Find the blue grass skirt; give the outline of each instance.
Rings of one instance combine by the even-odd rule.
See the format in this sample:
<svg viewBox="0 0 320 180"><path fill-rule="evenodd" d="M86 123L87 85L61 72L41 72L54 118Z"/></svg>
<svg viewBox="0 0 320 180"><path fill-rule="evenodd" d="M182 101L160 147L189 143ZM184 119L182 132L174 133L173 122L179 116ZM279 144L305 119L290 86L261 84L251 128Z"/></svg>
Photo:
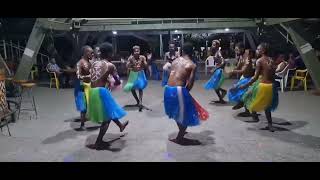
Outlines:
<svg viewBox="0 0 320 180"><path fill-rule="evenodd" d="M96 123L101 123L105 121L107 121L119 119L123 117L127 114L123 108L115 101L110 92L107 88L102 87L98 87L96 88L92 88L89 90L89 94L90 102L88 110L88 115L90 120Z"/></svg>
<svg viewBox="0 0 320 180"><path fill-rule="evenodd" d="M146 88L148 84L148 82L144 71L142 70L137 72L131 71L130 72L127 84L125 85L124 90L125 92L129 92L134 89L137 89L142 90Z"/></svg>
<svg viewBox="0 0 320 180"><path fill-rule="evenodd" d="M84 90L84 86L82 82L78 79L75 79L74 84L74 94L76 107L77 111L82 112L80 113L85 113L87 110L86 103L86 99Z"/></svg>
<svg viewBox="0 0 320 180"><path fill-rule="evenodd" d="M210 90L212 89L216 90L216 89L220 88L224 81L223 69L220 68L215 70L212 76L207 83L205 83L204 87L206 90Z"/></svg>
<svg viewBox="0 0 320 180"><path fill-rule="evenodd" d="M247 78L241 78L233 87L233 88L228 91L228 94L229 102L234 103L239 103L241 100L241 98L243 95L248 89L249 88L243 89L239 89L239 87L248 83L251 79L251 77Z"/></svg>
<svg viewBox="0 0 320 180"><path fill-rule="evenodd" d="M191 126L196 126L200 124L198 113L197 109L196 108L192 97L189 92L185 87L177 86L174 87L166 85L164 89L164 106L166 115L171 119L173 119L178 123L186 127Z"/></svg>

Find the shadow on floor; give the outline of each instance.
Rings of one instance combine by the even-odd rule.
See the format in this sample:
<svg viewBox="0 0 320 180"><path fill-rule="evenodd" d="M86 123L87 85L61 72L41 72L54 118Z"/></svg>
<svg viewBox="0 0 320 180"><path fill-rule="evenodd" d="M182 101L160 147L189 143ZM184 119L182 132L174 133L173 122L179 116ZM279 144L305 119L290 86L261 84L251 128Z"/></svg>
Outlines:
<svg viewBox="0 0 320 180"><path fill-rule="evenodd" d="M77 117L73 118L71 118L63 121L66 122L80 122L80 116Z"/></svg>
<svg viewBox="0 0 320 180"><path fill-rule="evenodd" d="M261 127L257 124L255 128L248 128L248 130L257 132L258 133L263 136L271 137L285 142L296 144L306 147L313 148L319 150L320 146L320 137L318 137L310 135L305 135L297 133L291 130L297 129L303 127L308 123L304 121L292 121L289 123L293 124L289 126L286 126L286 128L277 126L277 129L280 129L281 132L272 132L260 130Z"/></svg>
<svg viewBox="0 0 320 180"><path fill-rule="evenodd" d="M69 129L65 131L60 132L54 136L46 138L46 139L42 141L42 144L51 144L56 143L62 141L66 139L70 139L74 138L79 135L84 134L87 132L89 132L97 130L101 127L99 126L90 126L89 122L86 123L86 127L85 131L79 131L78 129L80 125L81 124L73 121L71 121L70 126L73 129ZM67 121L69 120L64 120Z"/></svg>
<svg viewBox="0 0 320 180"><path fill-rule="evenodd" d="M121 138L125 136L128 133L124 134L118 134L106 133L103 139L103 141L107 142L111 145L109 146L104 147L101 149L98 150L107 150L113 152L118 152L124 149L126 145L126 140L122 140ZM96 149L94 145L98 135L90 135L86 140L86 147L93 150L97 150Z"/></svg>
<svg viewBox="0 0 320 180"><path fill-rule="evenodd" d="M164 105L160 103L158 104L157 104L153 106L152 107L152 111L146 111L146 115L149 117L155 118L154 117L160 118L158 117L164 117L165 115L164 109Z"/></svg>
<svg viewBox="0 0 320 180"><path fill-rule="evenodd" d="M139 109L139 107L137 105L133 104L131 105L126 105L122 108L126 111L138 111Z"/></svg>
<svg viewBox="0 0 320 180"><path fill-rule="evenodd" d="M213 154L217 152L217 149L213 148L212 144L213 146L215 143L215 139L210 135L214 134L213 131L203 131L199 133L196 133L190 132L185 135L186 138L194 139L199 141L203 144L195 146L182 146L167 140L167 152L165 155L165 159L169 160L182 161L207 161L214 162L216 161L213 156ZM169 135L168 139L175 138L177 134L177 132Z"/></svg>
<svg viewBox="0 0 320 180"><path fill-rule="evenodd" d="M230 106L234 106L232 104L226 101L226 103L224 104L212 102L209 102L209 105L212 105L220 107Z"/></svg>
<svg viewBox="0 0 320 180"><path fill-rule="evenodd" d="M201 142L201 145L200 146L208 145L213 144L215 144L214 139L213 137L210 137L210 135L214 134L213 131L212 131L206 130L208 131L203 131L199 133L188 132L184 137L189 138L187 139L192 139L197 140ZM172 139L176 137L177 136L177 132L175 133L173 133L169 135L169 139Z"/></svg>

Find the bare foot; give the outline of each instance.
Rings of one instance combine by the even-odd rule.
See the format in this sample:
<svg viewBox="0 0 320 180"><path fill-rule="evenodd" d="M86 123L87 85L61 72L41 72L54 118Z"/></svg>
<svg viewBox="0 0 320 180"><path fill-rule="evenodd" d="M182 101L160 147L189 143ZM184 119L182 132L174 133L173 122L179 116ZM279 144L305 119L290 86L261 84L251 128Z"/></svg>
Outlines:
<svg viewBox="0 0 320 180"><path fill-rule="evenodd" d="M222 95L221 93L222 99L226 96L227 92L228 91L222 91Z"/></svg>
<svg viewBox="0 0 320 180"><path fill-rule="evenodd" d="M241 102L232 107L233 110L236 110L241 108L245 105Z"/></svg>
<svg viewBox="0 0 320 180"><path fill-rule="evenodd" d="M123 132L127 125L128 125L129 121L126 121L122 126L120 129L120 132Z"/></svg>
<svg viewBox="0 0 320 180"><path fill-rule="evenodd" d="M259 129L262 130L269 130L270 132L274 132L275 130L276 129L272 126L266 126L266 127Z"/></svg>
<svg viewBox="0 0 320 180"><path fill-rule="evenodd" d="M240 113L236 116L243 117L251 117L251 113L249 112L242 112Z"/></svg>
<svg viewBox="0 0 320 180"><path fill-rule="evenodd" d="M110 144L107 142L101 141L103 142L96 143L95 145L95 149L98 150L102 150L106 149L110 147Z"/></svg>
<svg viewBox="0 0 320 180"><path fill-rule="evenodd" d="M83 126L78 127L80 128L74 129L77 131L85 131L87 129Z"/></svg>
<svg viewBox="0 0 320 180"><path fill-rule="evenodd" d="M218 100L220 101L214 101L214 103L222 104L226 104L226 101L222 100Z"/></svg>
<svg viewBox="0 0 320 180"><path fill-rule="evenodd" d="M168 139L171 141L177 144L186 146L191 145L201 145L201 142L197 140L187 139L189 138L183 138L179 139L175 138L176 139Z"/></svg>

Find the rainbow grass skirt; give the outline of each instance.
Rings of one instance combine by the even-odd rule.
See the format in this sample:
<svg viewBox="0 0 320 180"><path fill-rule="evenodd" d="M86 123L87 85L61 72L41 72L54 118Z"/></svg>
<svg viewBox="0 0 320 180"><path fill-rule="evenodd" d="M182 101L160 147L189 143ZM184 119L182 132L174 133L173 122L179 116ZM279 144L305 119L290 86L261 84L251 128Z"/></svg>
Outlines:
<svg viewBox="0 0 320 180"><path fill-rule="evenodd" d="M130 92L132 90L137 89L142 90L146 88L148 83L147 79L146 78L145 73L143 70L138 72L130 71L130 72L127 84L124 87L124 91L126 92Z"/></svg>
<svg viewBox="0 0 320 180"><path fill-rule="evenodd" d="M212 76L207 82L207 83L204 84L204 88L207 90L215 89L213 90L215 90L220 88L224 81L224 78L223 69L219 68L215 70Z"/></svg>
<svg viewBox="0 0 320 180"><path fill-rule="evenodd" d="M272 83L262 83L258 80L252 85L242 97L242 100L247 108L250 112L273 111L277 109L279 103L278 90L276 89L276 85Z"/></svg>
<svg viewBox="0 0 320 180"><path fill-rule="evenodd" d="M120 119L126 115L127 114L121 106L115 101L110 92L107 88L101 87L98 87L94 88L90 88L89 95L90 102L87 115L90 120L91 121L97 123L101 123L105 121L115 120L116 119Z"/></svg>

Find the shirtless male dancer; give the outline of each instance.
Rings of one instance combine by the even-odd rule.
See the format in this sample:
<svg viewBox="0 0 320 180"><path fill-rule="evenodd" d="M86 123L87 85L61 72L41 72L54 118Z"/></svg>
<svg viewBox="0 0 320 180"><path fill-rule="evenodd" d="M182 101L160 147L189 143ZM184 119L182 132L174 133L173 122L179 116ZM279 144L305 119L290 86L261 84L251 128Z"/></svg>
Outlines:
<svg viewBox="0 0 320 180"><path fill-rule="evenodd" d="M84 46L82 49L82 55L81 59L77 62L76 69L77 78L75 81L75 87L74 92L77 110L80 111L81 124L79 129L77 130L85 130L84 127L86 119L86 115L88 103L88 91L90 87L90 71L91 63L89 62L92 58L94 53L92 48L89 46Z"/></svg>
<svg viewBox="0 0 320 180"><path fill-rule="evenodd" d="M277 89L274 83L275 71L276 68L274 63L268 55L270 48L269 43L261 43L258 47L256 53L259 59L257 60L256 65L255 75L247 84L240 86L240 89L245 89L251 86L246 93L242 96L243 105L245 105L252 114L253 120L248 122L258 122L259 120L256 112L265 111L265 114L268 121L268 126L261 130L268 130L272 132L274 131L274 127L272 126L272 122L271 111L276 110L279 102Z"/></svg>
<svg viewBox="0 0 320 180"><path fill-rule="evenodd" d="M95 61L92 66L90 70L91 74L91 87L89 93L90 102L88 110L90 121L97 123L101 123L100 131L95 144L95 148L98 150L109 146L109 143L103 141L103 137L107 130L111 121L115 122L118 127L120 128L120 132L122 132L128 124L127 120L123 125L119 120L127 114L120 105L115 101L110 92L106 87L110 75L114 77L115 82L115 86L121 84L115 65L111 63L111 58L113 51L112 45L109 43L104 43L100 45L100 61Z"/></svg>

